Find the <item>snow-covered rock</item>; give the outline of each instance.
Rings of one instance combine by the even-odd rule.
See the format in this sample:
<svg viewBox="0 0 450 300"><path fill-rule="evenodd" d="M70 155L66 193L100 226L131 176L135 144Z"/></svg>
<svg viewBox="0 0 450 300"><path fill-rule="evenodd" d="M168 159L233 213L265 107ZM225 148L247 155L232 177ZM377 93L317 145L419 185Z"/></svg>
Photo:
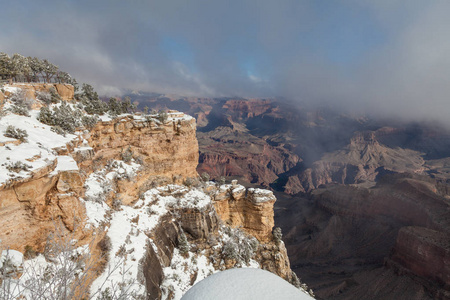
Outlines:
<svg viewBox="0 0 450 300"><path fill-rule="evenodd" d="M214 274L194 285L181 299L184 300L199 300L203 299L226 300L232 299L235 300L248 300L252 299L265 300L308 300L315 299L306 292L296 288L284 280L270 272L264 270L251 268L240 268L227 270Z"/></svg>

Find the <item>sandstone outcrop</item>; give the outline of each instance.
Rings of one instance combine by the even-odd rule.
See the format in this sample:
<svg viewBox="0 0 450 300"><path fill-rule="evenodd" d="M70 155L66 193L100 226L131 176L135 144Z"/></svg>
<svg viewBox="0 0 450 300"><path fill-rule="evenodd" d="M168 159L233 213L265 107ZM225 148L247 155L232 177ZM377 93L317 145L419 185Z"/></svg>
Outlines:
<svg viewBox="0 0 450 300"><path fill-rule="evenodd" d="M73 85L69 84L49 83L15 83L10 86L15 87L25 90L27 97L32 99L36 99L36 92L48 92L52 87L56 89L57 93L61 96L61 98L66 101L74 100L74 89ZM9 96L10 92L6 92L6 96Z"/></svg>
<svg viewBox="0 0 450 300"><path fill-rule="evenodd" d="M95 168L106 165L110 159L134 159L142 162L142 168L138 177L131 180L122 181L117 192L121 194L122 201L127 204L139 197L139 193L142 187L157 181L168 183L181 183L184 179L197 177L196 165L198 161L198 145L195 134L196 130L195 119L180 113L172 113L174 118L163 124L156 121L149 121L143 118L134 118L130 116L115 119L111 121L99 122L85 137L88 142L88 146L75 149L75 157L82 167L91 171Z"/></svg>
<svg viewBox="0 0 450 300"><path fill-rule="evenodd" d="M179 112L169 111L167 120L159 119L155 116L123 115L111 120L105 116L90 131L80 127L74 136L70 135L54 148L37 143L38 155L25 159L29 162L36 160L47 163L44 167L12 177L0 187L0 239L5 246L24 252L30 250L44 253L49 233L55 229L55 223L61 219L63 226L62 230L78 241L76 247L92 242L91 253L96 260L95 270L104 262L107 243L101 243L109 226L113 226L112 216L125 209L123 204L133 206L144 198L143 194L151 188L157 186L185 182L186 186L179 187L180 193L200 193L196 187L192 190L192 184L203 184L214 200L200 209L187 203L182 209L173 203L163 209L164 213L157 221L156 228L151 230L144 224L145 228L139 232L133 231L140 218L152 218L151 204L157 206L157 201L150 204L148 208L130 220L131 230L124 243L130 243L130 235L148 237L147 253L141 260L139 280L144 280L148 299L159 299L162 292L160 286L164 279L164 269L171 265L175 249L180 246L181 233L186 234L191 244L191 255L204 255L216 270L242 266L245 260L239 259L222 249L227 241L222 231L228 230L229 237L234 235L255 243L251 259L263 268L272 272L291 282L299 282L291 269L283 242L274 240L272 233L275 196L269 191L258 189L246 189L236 183L218 187L211 182L201 183L197 179L198 148L195 119ZM54 85L58 92L68 101L71 92L63 86ZM27 89L31 92L46 90L48 85L30 85ZM114 255L122 255L136 261L134 253L117 251ZM167 193L161 197L173 198L170 185L167 185ZM40 153L41 149L48 151L48 158ZM290 168L281 163L273 168ZM94 227L100 231L93 238ZM191 285L198 274L192 274ZM96 188L104 194L96 194ZM203 194L210 202L209 195ZM194 197L192 201L201 201Z"/></svg>
<svg viewBox="0 0 450 300"><path fill-rule="evenodd" d="M233 227L238 227L252 235L262 242L266 242L272 239L272 230L274 225L273 212L273 208L276 198L271 191L251 188L247 189L233 181L233 184L221 186L214 196L214 205L219 216L225 223Z"/></svg>

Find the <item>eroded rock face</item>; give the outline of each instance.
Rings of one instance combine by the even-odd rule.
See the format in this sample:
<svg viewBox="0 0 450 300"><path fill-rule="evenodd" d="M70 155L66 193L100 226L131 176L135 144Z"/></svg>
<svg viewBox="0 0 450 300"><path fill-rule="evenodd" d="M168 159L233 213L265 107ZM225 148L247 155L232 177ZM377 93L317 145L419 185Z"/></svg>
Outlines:
<svg viewBox="0 0 450 300"><path fill-rule="evenodd" d="M180 235L183 231L188 236L191 253L202 253L209 258L217 270L223 270L240 266L236 259L224 256L223 244L218 246L217 240L221 240L222 231L227 231L228 226L237 227L249 233L252 229L234 224L220 225L221 221L228 221L219 217L213 205L207 205L201 209L195 208L186 208L180 209L174 206L170 213L161 218L157 227L147 234L153 241L153 245L149 245L143 263L143 274L149 299L161 299L162 292L160 287L164 279L164 268L170 266L175 247L179 247ZM295 275L291 269L286 249L283 242L276 242L270 235L261 240L253 255L253 259L260 264L261 268L269 271L281 277L290 282L295 282ZM228 185L218 191L217 197L224 197L221 201L225 201L230 195L246 197L245 201L256 204L260 204L274 200L273 194L269 191L254 189L246 192L245 188L234 183L234 194ZM210 185L204 190L212 193L216 192L214 187ZM197 274L191 274L192 285L196 278ZM230 190L228 196L219 191Z"/></svg>
<svg viewBox="0 0 450 300"><path fill-rule="evenodd" d="M52 221L60 218L69 231L73 229L75 222L82 223L84 219L84 206L80 205L78 198L84 196L84 180L93 170L94 165L103 166L111 159L125 159L122 155L129 147L135 157L143 159L144 167L136 178L123 179L118 181L116 194L121 196L122 203L127 204L138 199L143 187L154 181L160 181L166 183L181 182L187 177L196 177L197 173L195 167L198 160L198 145L195 136L195 119L179 113L172 113L173 116L179 116L175 123L158 124L142 121L138 121L128 117L108 122L100 122L92 131L69 143L64 147L54 150L60 155L68 155L73 157L78 164L79 170L73 170L53 172L57 164L56 160L48 163L45 167L37 170L26 179L18 179L0 188L0 227L5 229L0 235L2 242L15 250L23 250L25 246L33 244L34 249L42 251L48 231L55 227ZM88 138L88 145L82 142L83 138ZM44 88L40 85L36 88Z"/></svg>
<svg viewBox="0 0 450 300"><path fill-rule="evenodd" d="M146 175L150 176L154 175L172 177L178 175L184 177L196 177L197 175L195 168L198 161L198 145L195 134L196 128L195 119L190 117L176 121L170 121L165 124L158 124L141 119L134 119L130 117L125 117L112 120L112 121L99 123L91 132L89 140L89 144L94 150L96 154L93 160L101 158L103 160L115 158L122 159L122 155L129 149L132 153L134 157L140 157L144 162Z"/></svg>
<svg viewBox="0 0 450 300"><path fill-rule="evenodd" d="M450 294L450 233L441 232L423 227L416 227L410 226L401 228L398 234L394 249L390 258L393 262L397 263L414 274L443 284L444 289Z"/></svg>
<svg viewBox="0 0 450 300"><path fill-rule="evenodd" d="M196 167L198 160L198 145L195 133L196 129L195 119L179 113L182 117L163 124L143 119L136 119L129 117L117 118L111 121L98 123L87 137L88 142L92 149L86 148L76 149L76 158L82 167L91 172L95 166L105 166L110 159L124 160L133 158L141 161L143 164L138 177L131 180L126 180L118 183L118 191L121 195L122 202L127 204L138 198L142 187L152 183L181 183L188 177L198 177Z"/></svg>
<svg viewBox="0 0 450 300"><path fill-rule="evenodd" d="M28 98L36 99L36 91L43 92L48 92L52 87L56 89L57 93L60 95L63 100L68 101L74 99L74 88L72 85L68 84L46 83L28 83L24 84L19 83L11 85L25 90Z"/></svg>
<svg viewBox="0 0 450 300"><path fill-rule="evenodd" d="M256 237L259 241L266 242L272 240L272 230L274 225L273 212L273 208L276 198L271 191L251 188L247 190L246 188L234 182L233 184L220 186L214 196L214 205L219 216L225 223L233 227L241 227L243 230Z"/></svg>
<svg viewBox="0 0 450 300"><path fill-rule="evenodd" d="M180 233L179 224L173 220L172 216L166 216L159 222L157 227L153 231L151 236L155 244L156 250L150 245L147 246L147 253L143 262L143 273L145 280L146 290L148 295L146 299L161 299L161 291L160 286L164 278L163 268L168 267L169 266L173 255L174 249L178 244L178 237Z"/></svg>
<svg viewBox="0 0 450 300"><path fill-rule="evenodd" d="M185 232L189 233L194 239L205 239L209 236L213 234L217 235L219 219L216 213L212 207L208 206L205 211L200 211L196 209L185 209L181 211L180 220L181 226Z"/></svg>
<svg viewBox="0 0 450 300"><path fill-rule="evenodd" d="M218 178L221 176L234 176L243 177L246 181L263 185L268 186L278 178L278 174L284 173L292 168L301 161L298 156L288 151L283 146L271 146L267 142L248 133L226 127L218 127L214 131L206 133L198 132L198 137L201 145L198 172L201 173L206 172L214 178Z"/></svg>
<svg viewBox="0 0 450 300"><path fill-rule="evenodd" d="M420 153L412 150L399 148L393 149L379 143L376 137L376 132L360 132L356 133L349 143L344 149L325 154L321 159L313 163L311 167L300 173L289 177L284 188L286 192L293 194L300 192L310 192L321 185L330 183L349 184L355 184L369 182L375 182L377 176L386 172L401 172L422 173L425 169L425 162Z"/></svg>
<svg viewBox="0 0 450 300"><path fill-rule="evenodd" d="M446 247L450 230L450 223L448 217L448 200L444 193L445 189L437 188L442 184L426 176L413 174L387 175L379 180L376 186L369 188L331 184L313 191L311 199L300 200L297 205L292 201L277 220L283 229L284 235L291 261L299 273L320 298L359 299L370 289L371 299L389 297L385 289L391 289L396 299L429 299L446 292L438 282L444 282L445 273ZM400 287L410 287L409 293L402 293ZM374 287L372 282L368 278L376 279L378 286ZM405 274L412 274L419 277L410 278ZM387 276L383 280L375 276ZM426 236L433 238L428 242ZM438 264L443 269L437 270Z"/></svg>

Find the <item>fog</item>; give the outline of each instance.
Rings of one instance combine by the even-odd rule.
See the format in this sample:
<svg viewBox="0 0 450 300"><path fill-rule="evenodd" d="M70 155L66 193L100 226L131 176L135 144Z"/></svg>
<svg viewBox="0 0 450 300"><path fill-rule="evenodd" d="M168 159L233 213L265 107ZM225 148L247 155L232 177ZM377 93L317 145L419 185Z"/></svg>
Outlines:
<svg viewBox="0 0 450 300"><path fill-rule="evenodd" d="M436 120L447 122L450 103L447 99L450 91L450 41L448 37L450 1L359 1L355 0L329 1L269 1L265 0L213 1L201 0L109 1L47 1L29 1L2 2L0 25L0 51L47 58L82 82L92 83L103 95L119 94L126 90L205 96L284 97L309 104L331 104L338 108L409 120Z"/></svg>

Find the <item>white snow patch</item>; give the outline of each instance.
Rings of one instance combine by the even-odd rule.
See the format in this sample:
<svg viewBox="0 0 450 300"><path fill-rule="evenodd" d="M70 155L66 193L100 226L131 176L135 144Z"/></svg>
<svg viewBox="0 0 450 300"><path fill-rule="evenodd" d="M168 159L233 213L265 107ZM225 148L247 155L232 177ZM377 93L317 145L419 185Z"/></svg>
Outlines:
<svg viewBox="0 0 450 300"><path fill-rule="evenodd" d="M20 268L23 262L23 254L20 252L15 250L7 249L8 250L4 250L1 252L0 261L0 268L2 268L5 261L8 261L8 267L19 268Z"/></svg>
<svg viewBox="0 0 450 300"><path fill-rule="evenodd" d="M248 191L253 197L252 196L252 201L255 203L261 203L269 201L276 200L275 196L274 196L272 191L263 189L255 188L249 188Z"/></svg>
<svg viewBox="0 0 450 300"><path fill-rule="evenodd" d="M30 177L32 172L49 165L58 157L53 148L64 146L77 136L67 134L66 137L59 135L52 131L50 126L40 123L36 118L39 112L35 111L30 111L31 117L27 117L13 114L10 113L0 119L0 142L7 142L14 141L14 139L8 138L3 135L9 125L26 131L28 135L27 141L18 145L8 144L5 146L0 147L0 186L10 180L20 177L25 178ZM29 171L22 171L17 173L7 171L7 164L13 164L17 162L21 162L30 166Z"/></svg>
<svg viewBox="0 0 450 300"><path fill-rule="evenodd" d="M75 160L70 156L58 156L57 159L57 165L55 169L55 171L64 171L79 170L78 166Z"/></svg>
<svg viewBox="0 0 450 300"><path fill-rule="evenodd" d="M87 223L87 228L90 228L91 226L98 227L104 222L106 221L106 214L109 209L110 209L108 205L106 203L102 202L83 201L86 209Z"/></svg>
<svg viewBox="0 0 450 300"><path fill-rule="evenodd" d="M3 88L6 91L13 94L20 90L20 88L13 86L8 85L4 85Z"/></svg>
<svg viewBox="0 0 450 300"><path fill-rule="evenodd" d="M230 299L237 300L247 300L251 299L266 300L308 300L315 299L306 292L293 286L283 279L265 270L250 268L242 268L238 269L231 269L216 273L210 276L193 286L181 299L186 300L211 299L218 300L226 300Z"/></svg>
<svg viewBox="0 0 450 300"><path fill-rule="evenodd" d="M174 295L173 300L179 300L182 296L191 286L191 275L198 274L194 284L199 282L208 276L216 272L217 272L206 256L202 254L199 255L189 252L189 256L186 258L181 255L179 250L175 248L174 251L170 266L163 269L164 275L164 280L161 285L161 288L163 292L162 299L166 299L169 293L173 292Z"/></svg>

